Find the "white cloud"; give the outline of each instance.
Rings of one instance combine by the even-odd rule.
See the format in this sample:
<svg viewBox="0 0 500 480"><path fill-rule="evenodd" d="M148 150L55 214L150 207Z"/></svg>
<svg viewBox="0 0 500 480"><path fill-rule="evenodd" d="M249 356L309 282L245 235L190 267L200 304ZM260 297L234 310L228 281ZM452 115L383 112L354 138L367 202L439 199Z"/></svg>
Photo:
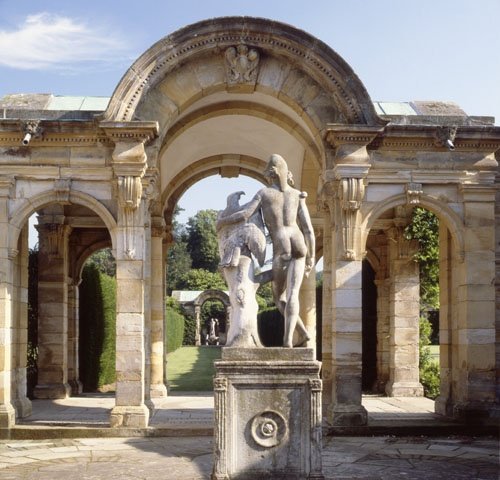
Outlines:
<svg viewBox="0 0 500 480"><path fill-rule="evenodd" d="M13 31L0 30L0 65L23 70L36 70L53 69L73 71L92 64L115 63L130 59L130 52L127 53L127 46L123 40L102 28L90 27L85 24L66 17L45 13L39 13L27 17L23 24Z"/></svg>

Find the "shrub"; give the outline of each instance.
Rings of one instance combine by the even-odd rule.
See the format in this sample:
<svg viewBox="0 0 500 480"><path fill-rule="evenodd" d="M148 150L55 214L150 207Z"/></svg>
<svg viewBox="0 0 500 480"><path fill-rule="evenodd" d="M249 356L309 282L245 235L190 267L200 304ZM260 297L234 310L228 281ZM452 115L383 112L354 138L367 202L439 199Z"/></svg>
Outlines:
<svg viewBox="0 0 500 480"><path fill-rule="evenodd" d="M439 395L440 381L440 374L439 365L432 360L429 346L431 342L430 339L432 331L431 323L425 315L420 318L419 341L419 367L420 381L424 388L424 395L429 398L434 399Z"/></svg>
<svg viewBox="0 0 500 480"><path fill-rule="evenodd" d="M116 280L100 272L96 265L86 265L82 274L82 283L80 289L80 377L85 391L94 391L100 387L115 382L116 308Z"/></svg>
<svg viewBox="0 0 500 480"><path fill-rule="evenodd" d="M182 346L184 337L185 323L185 318L180 312L180 305L171 297L167 297L166 302L166 336L167 340L166 345L166 352L170 353Z"/></svg>
<svg viewBox="0 0 500 480"><path fill-rule="evenodd" d="M189 315L185 315L184 318L185 321L184 326L184 330L183 345L187 346L191 346L195 345L196 327L196 322L195 318Z"/></svg>
<svg viewBox="0 0 500 480"><path fill-rule="evenodd" d="M258 322L258 330L261 341L265 347L283 346L284 328L284 319L277 308L273 307L259 313L257 318Z"/></svg>

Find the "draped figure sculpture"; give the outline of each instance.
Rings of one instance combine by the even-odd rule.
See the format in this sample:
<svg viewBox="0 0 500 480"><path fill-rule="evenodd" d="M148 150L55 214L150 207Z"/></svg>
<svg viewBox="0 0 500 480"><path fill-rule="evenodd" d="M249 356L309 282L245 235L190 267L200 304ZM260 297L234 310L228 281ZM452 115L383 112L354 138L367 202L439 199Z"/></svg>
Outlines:
<svg viewBox="0 0 500 480"><path fill-rule="evenodd" d="M233 231L252 224L263 234L263 229L256 226L263 221L271 237L273 249L272 273L272 286L274 302L285 319L284 347L293 347L293 336L296 329L299 336L298 346L310 339L307 329L299 315L299 292L304 276L308 275L314 266L315 240L314 233L306 203L307 194L294 188L292 175L283 157L274 153L268 161L264 174L269 186L260 190L251 201L242 206L234 204L232 208L228 208L218 216L217 230ZM267 280L253 277L256 282L255 292L260 282ZM238 200L242 192L237 192Z"/></svg>

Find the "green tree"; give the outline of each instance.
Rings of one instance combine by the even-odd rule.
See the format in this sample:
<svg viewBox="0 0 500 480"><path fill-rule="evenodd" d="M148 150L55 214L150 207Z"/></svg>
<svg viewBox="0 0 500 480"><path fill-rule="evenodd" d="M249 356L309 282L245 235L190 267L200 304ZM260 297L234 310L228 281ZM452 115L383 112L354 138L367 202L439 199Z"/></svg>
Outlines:
<svg viewBox="0 0 500 480"><path fill-rule="evenodd" d="M172 291L180 288L179 286L181 278L191 269L192 263L191 257L188 248L187 241L188 235L185 226L178 221L178 215L183 210L178 204L174 211L172 225L173 244L170 247L167 254L167 275L166 279L167 285L167 293L170 295Z"/></svg>
<svg viewBox="0 0 500 480"><path fill-rule="evenodd" d="M219 261L218 245L215 225L216 225L217 212L214 210L201 210L194 216L189 218L187 228L187 248L192 260L192 267L196 269L204 269L213 272L217 272Z"/></svg>
<svg viewBox="0 0 500 480"><path fill-rule="evenodd" d="M86 265L91 265L95 266L98 271L112 277L116 276L116 263L114 258L112 254L111 248L104 248L93 253L86 261Z"/></svg>
<svg viewBox="0 0 500 480"><path fill-rule="evenodd" d="M227 290L226 284L219 272L213 272L203 269L192 269L182 276L179 282L179 289L184 290L191 290L195 291L199 290L201 291L210 289Z"/></svg>
<svg viewBox="0 0 500 480"><path fill-rule="evenodd" d="M419 250L415 255L414 259L419 262L420 276L420 302L422 311L435 310L439 308L439 221L435 214L425 209L417 207L413 211L412 221L405 230L405 235L407 239L415 239L419 241Z"/></svg>

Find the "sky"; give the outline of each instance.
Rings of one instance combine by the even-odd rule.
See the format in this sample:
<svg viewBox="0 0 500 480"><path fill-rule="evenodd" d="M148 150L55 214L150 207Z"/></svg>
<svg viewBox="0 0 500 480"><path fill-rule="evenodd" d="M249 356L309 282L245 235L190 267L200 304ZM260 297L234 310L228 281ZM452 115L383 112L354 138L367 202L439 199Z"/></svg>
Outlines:
<svg viewBox="0 0 500 480"><path fill-rule="evenodd" d="M132 63L156 41L180 28L200 20L221 16L244 15L269 18L287 23L306 31L329 45L350 65L364 84L372 100L385 101L436 100L457 102L469 115L496 116L496 124L500 126L500 0L216 0L111 1L25 0L0 0L0 96L11 93L50 93L61 95L111 96L120 79ZM244 189L249 197L259 188L258 183L249 179L224 180L212 177L196 184L181 198L180 205L185 209L180 219L183 223L200 208L223 209L227 193Z"/></svg>

